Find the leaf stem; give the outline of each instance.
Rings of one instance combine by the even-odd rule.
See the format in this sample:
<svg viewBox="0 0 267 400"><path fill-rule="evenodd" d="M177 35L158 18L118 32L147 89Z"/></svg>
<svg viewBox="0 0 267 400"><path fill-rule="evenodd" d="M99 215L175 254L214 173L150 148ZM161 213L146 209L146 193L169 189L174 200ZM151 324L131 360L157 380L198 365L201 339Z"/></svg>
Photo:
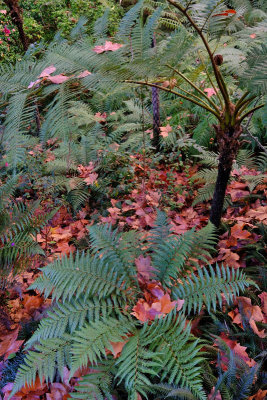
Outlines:
<svg viewBox="0 0 267 400"><path fill-rule="evenodd" d="M264 107L265 104L261 104L253 108L247 112L242 116L241 117L239 122L241 123L248 115L249 117L249 114L253 113L257 110L263 107Z"/></svg>
<svg viewBox="0 0 267 400"><path fill-rule="evenodd" d="M218 91L215 86L208 71L207 67L204 62L202 55L201 55L199 51L198 53L205 70L207 76L217 96L219 100L221 107L222 110L224 107L220 94L219 95Z"/></svg>
<svg viewBox="0 0 267 400"><path fill-rule="evenodd" d="M143 81L125 80L126 83L131 83L145 85L150 87L154 87L162 90L176 95L197 105L205 109L215 115L217 119L221 122L221 119L219 114L211 108L210 107L199 102L189 97L182 94L171 89L166 88L162 86L156 84Z"/></svg>
<svg viewBox="0 0 267 400"><path fill-rule="evenodd" d="M168 64L166 66L171 69L178 75L180 76L196 90L215 108L218 114L220 114L220 111L214 102L202 91L190 80L183 74ZM196 96L195 96L193 97L198 97ZM200 100L202 101L201 98ZM183 90L182 88L181 90Z"/></svg>
<svg viewBox="0 0 267 400"><path fill-rule="evenodd" d="M200 37L208 53L213 69L216 80L225 102L226 111L229 113L230 107L230 101L228 92L225 83L221 74L214 60L214 58L208 43L203 33L187 12L187 9L183 8L179 3L177 3L173 0L167 0L167 1L180 11L188 20Z"/></svg>

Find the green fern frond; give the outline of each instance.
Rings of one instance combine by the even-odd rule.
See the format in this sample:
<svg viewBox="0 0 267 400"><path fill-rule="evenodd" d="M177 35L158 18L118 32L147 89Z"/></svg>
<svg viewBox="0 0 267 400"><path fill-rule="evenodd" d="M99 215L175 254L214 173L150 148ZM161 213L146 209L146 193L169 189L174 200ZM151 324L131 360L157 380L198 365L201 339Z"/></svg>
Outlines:
<svg viewBox="0 0 267 400"><path fill-rule="evenodd" d="M36 345L35 350L37 351L30 351L24 360L24 364L21 365L17 374L10 398L26 384L30 386L35 381L37 374L42 382L43 379L53 382L57 370L63 379L64 370L64 366L70 366L70 338L66 334L65 337L42 340L39 345Z"/></svg>
<svg viewBox="0 0 267 400"><path fill-rule="evenodd" d="M106 37L108 31L108 27L110 10L111 9L107 8L102 16L95 22L94 29L94 35L97 39L102 37Z"/></svg>
<svg viewBox="0 0 267 400"><path fill-rule="evenodd" d="M201 203L205 201L208 201L212 199L215 188L215 182L211 183L208 183L204 186L198 190L198 193L192 204L192 206L194 206L199 203Z"/></svg>
<svg viewBox="0 0 267 400"><path fill-rule="evenodd" d="M120 245L120 239L121 235L119 235L117 230L112 231L112 226L105 225L107 226L92 226L89 230L92 249L93 254L96 254L96 257L101 257L101 261L106 264L116 266L117 271L121 273L121 279L126 281L125 282L128 287L138 287L138 285L135 265L133 264L132 255L129 251L129 247L134 247L131 243L126 247L122 248Z"/></svg>
<svg viewBox="0 0 267 400"><path fill-rule="evenodd" d="M170 397L177 398L180 400L195 400L195 397L189 389L185 388L177 387L173 385L170 385L162 383L163 384L159 384L153 385L153 387L156 391L157 392L162 393L165 397L166 398Z"/></svg>
<svg viewBox="0 0 267 400"><path fill-rule="evenodd" d="M62 337L64 333L68 333L73 334L74 331L83 327L85 323L98 322L101 318L106 319L111 315L120 316L126 304L123 298L119 298L115 296L111 297L101 301L93 298L90 300L84 300L83 297L70 300L70 302L61 303L57 303L57 306L47 313L47 318L43 319L37 329L27 343L27 348L30 348L34 344L41 341L43 339L47 339L59 337Z"/></svg>
<svg viewBox="0 0 267 400"><path fill-rule="evenodd" d="M71 299L74 295L77 299L82 293L85 299L97 295L100 299L106 297L112 293L119 293L125 287L124 278L123 276L119 276L116 266L105 263L97 257L93 257L89 254L81 254L77 253L75 257L72 253L69 258L65 256L61 260L57 260L42 269L43 273L43 277L38 278L31 286L31 288L47 294L47 290L44 286L44 282L50 281L49 287L51 287L51 283L56 289L51 296L58 300L61 298L64 300Z"/></svg>
<svg viewBox="0 0 267 400"><path fill-rule="evenodd" d="M227 302L228 303L232 301L234 297L238 296L240 291L244 291L249 285L255 285L250 279L246 278L243 272L238 269L231 268L216 265L215 271L210 265L209 268L204 267L197 270L198 276L192 274L191 277L181 279L182 283L172 289L172 291L174 298L183 299L185 300L184 307L190 312L191 310L200 312L203 304L207 307L208 313L212 309L216 310L217 306L217 299L221 308L222 304L222 298L221 293L223 293Z"/></svg>
<svg viewBox="0 0 267 400"><path fill-rule="evenodd" d="M77 331L73 338L73 343L71 351L72 355L72 364L71 375L79 368L86 366L89 362L94 365L97 365L101 359L106 357L106 349L113 350L110 342L121 342L126 335L131 332L132 326L129 320L125 318L115 319L110 317L94 322L90 322L90 324L86 324L81 330Z"/></svg>
<svg viewBox="0 0 267 400"><path fill-rule="evenodd" d="M180 385L185 388L187 388L199 399L206 399L201 382L201 363L203 358L200 354L201 345L198 340L191 337L190 332L190 324L186 325L184 316L179 315L178 319L175 314L171 313L164 318L157 321L156 327L154 322L151 327L152 330L154 325L159 334L159 336L157 341L151 345L151 350L154 351L162 352L162 362L158 373L162 382L168 382L168 384Z"/></svg>
<svg viewBox="0 0 267 400"><path fill-rule="evenodd" d="M88 375L83 376L82 380L75 388L76 392L71 393L71 398L81 400L87 400L91 398L98 400L102 400L106 399L110 400L114 399L111 393L112 387L112 379L113 377L109 370L109 365L97 365L97 371L93 371Z"/></svg>
<svg viewBox="0 0 267 400"><path fill-rule="evenodd" d="M191 249L190 256L193 260L189 260L190 264L195 266L199 265L199 260L206 264L211 256L210 252L213 252L215 248L217 243L218 237L215 226L209 222L206 226L195 233L193 239L193 244ZM194 258L198 260L198 262L194 262ZM198 250L201 249L201 251Z"/></svg>
<svg viewBox="0 0 267 400"><path fill-rule="evenodd" d="M125 345L119 358L116 364L118 369L116 377L119 379L119 382L125 381L125 386L130 395L130 398L134 398L139 393L145 395L151 384L151 382L147 375L153 376L157 375L157 370L161 365L160 353L157 350L151 351L146 348L155 338L153 330L144 325L144 327L140 330L136 330Z"/></svg>

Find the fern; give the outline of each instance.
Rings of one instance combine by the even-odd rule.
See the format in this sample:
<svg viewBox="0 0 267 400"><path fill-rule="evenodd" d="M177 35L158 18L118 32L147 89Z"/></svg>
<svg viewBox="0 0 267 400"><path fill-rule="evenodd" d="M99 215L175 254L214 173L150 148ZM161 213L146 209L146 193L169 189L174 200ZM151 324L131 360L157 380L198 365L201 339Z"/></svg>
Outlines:
<svg viewBox="0 0 267 400"><path fill-rule="evenodd" d="M106 348L112 351L112 346L110 342L118 342L122 341L122 338L130 332L132 327L128 320L124 318L119 319L105 318L104 320L100 320L96 322L91 322L90 325L84 325L82 329L77 332L73 339L73 345L71 350L72 356L72 367L71 374L75 372L79 368L85 367L89 363L96 365L99 359L106 357Z"/></svg>
<svg viewBox="0 0 267 400"><path fill-rule="evenodd" d="M20 268L25 267L30 257L36 254L45 254L34 238L39 231L44 227L57 211L57 209L44 215L36 217L34 214L40 205L39 201L35 202L28 206L21 203L17 203L13 197L18 184L18 180L19 176L15 176L0 187L0 263L1 261L0 275L1 283L5 286L7 277L10 273L13 277L18 272Z"/></svg>
<svg viewBox="0 0 267 400"><path fill-rule="evenodd" d="M111 230L110 226L90 226L91 251L86 254L71 255L42 268L43 273L31 287L48 296L52 293L54 305L27 344L28 349L34 346L34 350L30 350L16 377L13 394L25 384L34 382L36 375L52 380L57 370L61 373L65 364L74 374L77 369L90 364L95 367L96 373L82 381L72 398L84 398L91 395L101 398L112 394L109 383L112 376L118 386L123 386L129 398L135 399L139 393L144 396L155 390L155 385L171 385L187 397L191 393L198 399L206 399L201 382L201 366L205 356L200 351L202 344L190 334L190 324L186 324L185 312L189 313L191 309L200 311L204 305L208 312L222 306L221 292L224 294L227 303L253 282L246 278L243 272L225 267L202 267L189 274L190 258L202 252L201 262L206 262L215 240L214 228L210 225L198 232L190 231L179 237L173 234L166 217L162 212L158 212L157 223L145 243L135 232L120 233ZM155 273L152 280L163 289L170 288L172 299L184 299L184 306L179 313L175 307L166 317L157 317L153 321L142 323L132 314L133 307L142 299L143 293L139 287L138 272L134 261L142 253L151 258ZM107 354L107 350L112 351L112 342L123 342L124 346L121 355L115 360ZM152 284L150 279L145 284Z"/></svg>
<svg viewBox="0 0 267 400"><path fill-rule="evenodd" d="M228 267L220 269L220 267L216 264L216 275L211 265L208 270L207 268L198 269L198 277L192 274L190 278L182 279L182 284L173 288L173 294L176 298L185 299L185 303L184 307L187 307L189 313L193 307L194 312L199 311L204 303L209 311L212 307L216 311L216 300L217 298L221 308L222 306L222 300L221 293L223 293L227 300L227 302L231 302L234 296L238 296L240 290L244 291L246 287L254 283L245 277L241 271Z"/></svg>

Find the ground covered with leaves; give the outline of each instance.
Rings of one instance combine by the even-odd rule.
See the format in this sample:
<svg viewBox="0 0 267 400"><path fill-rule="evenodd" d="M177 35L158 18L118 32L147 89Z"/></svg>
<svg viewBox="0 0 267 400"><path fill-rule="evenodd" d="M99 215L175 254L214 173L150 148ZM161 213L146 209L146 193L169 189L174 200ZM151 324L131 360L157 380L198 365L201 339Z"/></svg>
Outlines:
<svg viewBox="0 0 267 400"><path fill-rule="evenodd" d="M41 318L45 316L51 304L51 298L46 299L37 292L28 288L40 274L39 269L57 258L88 247L88 228L95 223L108 223L122 231L136 230L146 237L155 223L157 210L162 209L167 213L173 232L178 235L183 234L192 228L199 230L207 224L209 213L209 203L205 202L192 206L198 190L203 184L192 179L200 167L189 163L185 166L169 163L157 163L150 167L152 160L141 155L131 157L132 179L128 182L131 188L127 194L106 201L106 209L100 209L89 203L74 215L69 206L61 199L61 205L57 205L58 199L53 198L42 200L34 214L34 218L38 219L38 215L56 208L56 212L49 222L34 238L42 248L44 253L23 261L27 263L27 271L19 273L11 280L7 277L5 290L1 290L1 323L0 354L2 358L1 364L1 387L3 398L7 399L12 388L16 371L24 357L24 343L36 329ZM225 305L220 313L213 314L211 319L204 310L192 319L192 332L198 337L210 336L213 331L213 345L215 350L217 345L216 333L232 351L237 358L251 368L262 362L264 355L265 324L267 320L267 292L263 290L266 280L264 267L267 213L264 182L251 189L242 176L255 176L259 172L242 166L232 172L233 179L228 189L232 202L223 218L223 230L220 235L217 246L209 262L213 265L224 263L236 269L242 269L254 278L259 287L253 290L247 291L235 299L230 307ZM58 379L48 384L37 380L33 386L27 386L11 398L18 399L70 399L69 393L75 392L75 387L83 374L90 372L90 365L86 371L80 371L69 380L69 371L66 366L64 372L65 380ZM168 293L165 294L155 280L147 287L143 286L144 296L135 306L132 311L134 316L143 323L168 314L176 305ZM153 271L150 257L139 256L135 261L138 273L145 283ZM90 188L98 185L97 176L92 165L87 166L79 165L79 175ZM20 196L13 199L19 203L26 195L29 205L37 194L31 184L21 177L19 182ZM112 343L113 351L107 350L116 360L126 342ZM255 394L248 399L265 399L266 390L256 390L257 382L255 382ZM227 370L229 361L225 353L221 350L221 371ZM30 157L36 157L36 152L31 152ZM48 150L46 156L51 157L52 152ZM216 359L210 360L211 364L216 363ZM177 307L182 308L183 301ZM69 176L70 181L74 178Z"/></svg>
<svg viewBox="0 0 267 400"><path fill-rule="evenodd" d="M1 22L0 55L4 61L0 71L0 395L3 400L125 400L157 400L161 398L199 400L264 400L267 395L266 357L267 307L266 244L267 238L266 163L266 6L262 1L178 0L99 1L88 8L86 1L29 2L1 1Z"/></svg>

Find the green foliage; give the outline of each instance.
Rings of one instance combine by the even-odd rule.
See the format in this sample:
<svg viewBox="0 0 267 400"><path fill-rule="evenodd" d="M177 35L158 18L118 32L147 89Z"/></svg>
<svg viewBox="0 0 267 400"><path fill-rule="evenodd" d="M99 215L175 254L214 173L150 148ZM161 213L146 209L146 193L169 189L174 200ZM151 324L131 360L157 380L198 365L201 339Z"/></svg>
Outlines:
<svg viewBox="0 0 267 400"><path fill-rule="evenodd" d="M158 212L158 218L155 226L145 243L136 232L119 233L111 230L110 226L90 226L91 251L86 254L71 255L42 268L43 273L30 288L43 292L47 298L52 292L54 305L27 344L30 350L16 377L13 394L26 383L30 384L35 380L36 374L52 381L57 369L61 375L65 364L73 373L79 368L89 365L95 366L96 373L82 381L77 393L73 393L73 398L88 398L90 392L101 398L112 390L108 387L112 375L118 387L123 387L128 394L128 398L135 399L138 393L145 396L150 392L154 393L157 384L180 386L187 393L193 393L196 398L206 399L201 382L201 364L204 356L200 351L202 345L190 332L190 324L186 324L185 316L191 309L200 310L204 304L208 312L222 305L221 292L225 295L226 302L230 302L238 293L253 282L246 278L243 273L226 267L199 267L194 273L190 267L190 257L202 253L202 261L206 261L215 239L214 228L210 225L198 232L190 231L180 236L172 235L170 226L163 212ZM132 313L133 308L142 297L141 283L135 261L140 254L151 257L153 269L153 282L158 282L162 290L170 288L173 299L184 299L184 307L178 312L176 307L166 316L160 315L151 322L141 323ZM127 340L118 359L106 355L106 350L112 351L111 342L122 342ZM99 378L105 375L104 381Z"/></svg>
<svg viewBox="0 0 267 400"><path fill-rule="evenodd" d="M72 37L74 33L73 29L81 17L85 17L85 25L81 32L92 35L94 31L94 25L96 21L105 11L110 10L106 14L106 18L108 22L108 26L105 33L113 35L116 30L120 19L124 12L123 8L113 0L104 0L106 1L97 0L89 3L85 0L70 0L72 1L58 0L49 1L43 0L32 1L30 0L21 0L20 5L23 14L24 30L30 42L30 46L27 54L38 53L44 49L47 43L51 42L58 31L60 31L62 37L68 38ZM23 55L23 50L21 45L17 28L13 23L8 9L3 1L0 1L0 6L3 11L7 11L6 14L1 13L0 31L6 26L11 31L9 35L1 35L0 52L1 61L8 63L22 59Z"/></svg>
<svg viewBox="0 0 267 400"><path fill-rule="evenodd" d="M205 184L198 191L197 195L193 202L193 206L197 204L202 202L211 200L213 195L217 176L218 156L217 154L209 151L202 150L202 153L196 156L200 161L200 163L209 168L204 168L199 171L194 175L192 179L199 182ZM237 169L241 168L243 165L249 169L255 169L264 170L264 166L266 161L266 157L265 153L261 153L257 159L251 150L245 149L240 149L238 153L233 167ZM246 182L251 193L256 186L263 182L265 175L263 174L256 175L243 175L241 179ZM224 207L225 207L232 203L228 196L225 199ZM230 182L234 179L230 177Z"/></svg>
<svg viewBox="0 0 267 400"><path fill-rule="evenodd" d="M219 347L225 356L225 360L223 362L219 353L218 359L219 377L216 382L213 383L216 392L219 390L224 399L243 400L247 399L251 392L251 390L255 385L255 381L259 371L261 365L257 364L251 368L227 346L224 341L217 337ZM210 378L209 373L209 367L208 370L205 374L206 375L204 379L209 381ZM226 363L226 368L222 368L222 363Z"/></svg>
<svg viewBox="0 0 267 400"><path fill-rule="evenodd" d="M0 273L0 283L5 286L6 280L10 273L14 276L21 268L25 268L30 257L36 254L45 254L35 239L36 234L43 228L56 212L56 210L44 215L35 216L35 213L41 204L37 201L30 205L26 205L22 202L16 202L14 194L18 184L19 177L15 176L0 186L0 262L1 266Z"/></svg>

